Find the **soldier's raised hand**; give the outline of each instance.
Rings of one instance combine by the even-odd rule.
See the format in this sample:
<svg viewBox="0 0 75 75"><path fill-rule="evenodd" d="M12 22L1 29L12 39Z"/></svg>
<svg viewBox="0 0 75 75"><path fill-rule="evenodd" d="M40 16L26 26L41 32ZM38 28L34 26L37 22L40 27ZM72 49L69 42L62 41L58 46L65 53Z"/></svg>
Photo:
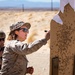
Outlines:
<svg viewBox="0 0 75 75"><path fill-rule="evenodd" d="M51 39L50 38L50 30L46 33L45 38L47 40Z"/></svg>

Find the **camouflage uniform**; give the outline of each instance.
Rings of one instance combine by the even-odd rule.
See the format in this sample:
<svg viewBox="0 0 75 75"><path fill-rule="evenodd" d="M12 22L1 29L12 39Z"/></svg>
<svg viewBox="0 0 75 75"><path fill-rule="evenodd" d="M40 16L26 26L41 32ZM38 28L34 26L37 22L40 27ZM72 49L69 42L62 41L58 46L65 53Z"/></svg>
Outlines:
<svg viewBox="0 0 75 75"><path fill-rule="evenodd" d="M1 70L2 58L2 54L4 50L4 47L1 47L0 50L1 55L0 56L0 68Z"/></svg>
<svg viewBox="0 0 75 75"><path fill-rule="evenodd" d="M1 70L0 75L26 75L26 70L28 62L27 57L26 59L26 55L32 53L36 51L41 47L47 43L47 40L45 39L40 39L42 40L38 40L28 45L27 44L23 44L23 43L17 40L13 40L8 42L8 43L5 47L3 55L2 69Z"/></svg>
<svg viewBox="0 0 75 75"><path fill-rule="evenodd" d="M5 34L1 29L0 31L0 68L1 70L2 60L2 54L4 50L4 44L3 46L1 42L4 40L1 39L5 39L6 35ZM3 43L4 43L5 42L3 42Z"/></svg>
<svg viewBox="0 0 75 75"><path fill-rule="evenodd" d="M0 73L0 75L26 75L26 72L28 61L26 57L27 54L30 54L36 51L41 47L47 43L47 39L44 39L38 40L28 45L29 44L24 44L21 42L15 39L11 39L13 40L10 40L6 46L5 46L2 58L2 65ZM10 34L8 35L12 35L14 37L12 32L24 25L29 29L30 29L31 25L30 23L24 23L22 20L21 22L17 22L19 23L14 24L11 26L10 27Z"/></svg>

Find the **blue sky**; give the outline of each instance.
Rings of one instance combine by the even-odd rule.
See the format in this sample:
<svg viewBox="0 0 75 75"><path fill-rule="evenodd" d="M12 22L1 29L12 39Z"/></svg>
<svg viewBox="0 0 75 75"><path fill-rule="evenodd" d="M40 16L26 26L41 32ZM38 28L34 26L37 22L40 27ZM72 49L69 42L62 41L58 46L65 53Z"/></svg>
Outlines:
<svg viewBox="0 0 75 75"><path fill-rule="evenodd" d="M51 1L53 1L53 6L55 7L59 7L60 5L60 0L0 0L0 7L22 7L22 3L26 8L32 8L37 7L37 8L41 7L46 8L44 7L48 8L51 7Z"/></svg>
<svg viewBox="0 0 75 75"><path fill-rule="evenodd" d="M51 0L10 0L13 1L25 1L36 2L51 2ZM53 2L60 2L60 0L53 0ZM0 0L1 1L10 1L8 0Z"/></svg>
<svg viewBox="0 0 75 75"><path fill-rule="evenodd" d="M51 0L28 0L26 1L37 2L51 2ZM53 0L53 2L59 2L61 0Z"/></svg>

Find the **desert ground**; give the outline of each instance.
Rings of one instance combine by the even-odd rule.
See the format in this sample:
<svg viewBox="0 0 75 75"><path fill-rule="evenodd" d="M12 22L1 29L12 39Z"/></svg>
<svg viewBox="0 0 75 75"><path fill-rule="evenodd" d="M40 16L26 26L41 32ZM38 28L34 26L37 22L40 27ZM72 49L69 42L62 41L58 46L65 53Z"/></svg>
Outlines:
<svg viewBox="0 0 75 75"><path fill-rule="evenodd" d="M6 38L5 45L8 41L7 42L7 37L10 31L9 26L13 24L14 23L19 22L17 21L22 21L31 23L31 28L28 35L29 35L26 41L22 42L24 43L27 42L25 43L30 43L34 41L35 40L44 38L45 34L44 30L50 30L50 23L52 19L58 12L59 11L23 11L25 12L21 11L1 11L0 9L0 30L3 30L6 34ZM38 51L33 53L29 55L27 55L27 57L29 61L29 62L28 66L32 66L34 67L34 71L33 75L49 75L50 58L50 39L47 44L41 47Z"/></svg>

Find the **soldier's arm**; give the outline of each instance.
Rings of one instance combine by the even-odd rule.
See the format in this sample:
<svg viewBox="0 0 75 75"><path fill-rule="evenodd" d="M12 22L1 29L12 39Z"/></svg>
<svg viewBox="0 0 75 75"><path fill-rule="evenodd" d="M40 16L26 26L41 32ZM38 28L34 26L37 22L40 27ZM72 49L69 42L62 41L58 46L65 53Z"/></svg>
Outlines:
<svg viewBox="0 0 75 75"><path fill-rule="evenodd" d="M23 55L29 54L36 51L48 42L47 41L46 39L40 39L42 40L38 40L28 45L26 44L21 43L23 42L17 41L14 43L9 44L11 45L10 48L15 52L18 54Z"/></svg>

